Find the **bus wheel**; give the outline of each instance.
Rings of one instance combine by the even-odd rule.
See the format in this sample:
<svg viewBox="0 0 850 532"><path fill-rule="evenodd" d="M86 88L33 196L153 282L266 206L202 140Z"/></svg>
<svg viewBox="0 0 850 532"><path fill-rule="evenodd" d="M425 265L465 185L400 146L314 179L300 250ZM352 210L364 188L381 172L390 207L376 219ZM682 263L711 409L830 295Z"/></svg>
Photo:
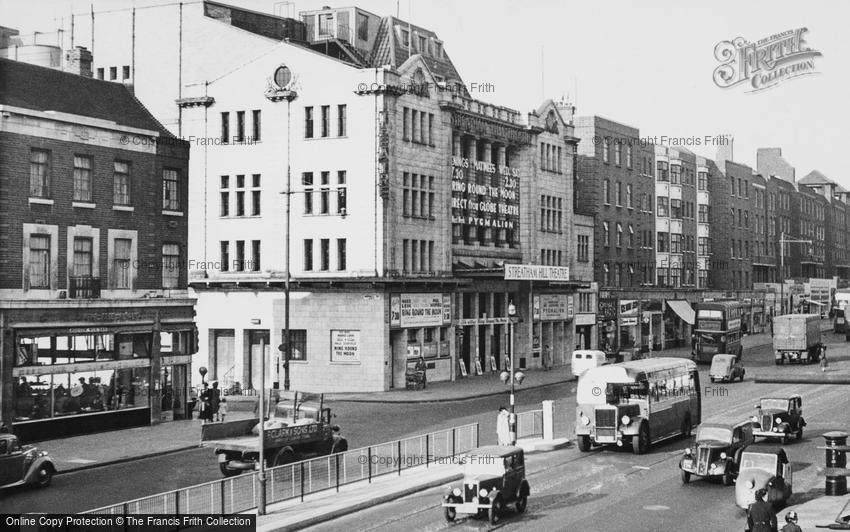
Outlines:
<svg viewBox="0 0 850 532"><path fill-rule="evenodd" d="M579 435L577 439L578 443L578 447L581 452L588 452L591 447L590 437L587 435Z"/></svg>
<svg viewBox="0 0 850 532"><path fill-rule="evenodd" d="M632 436L632 442L633 452L636 454L645 454L649 447L649 442L650 440L648 426L644 423L642 423L638 435Z"/></svg>

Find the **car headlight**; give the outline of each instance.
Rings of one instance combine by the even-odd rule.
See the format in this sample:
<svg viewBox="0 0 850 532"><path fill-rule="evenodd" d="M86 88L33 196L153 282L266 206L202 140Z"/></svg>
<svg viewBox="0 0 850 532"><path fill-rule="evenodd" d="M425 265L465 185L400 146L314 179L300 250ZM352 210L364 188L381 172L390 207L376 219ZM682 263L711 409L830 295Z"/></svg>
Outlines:
<svg viewBox="0 0 850 532"><path fill-rule="evenodd" d="M716 469L716 464L712 463L710 466L710 470L712 470L712 471Z"/></svg>
<svg viewBox="0 0 850 532"><path fill-rule="evenodd" d="M775 421L776 424L782 423L782 422L781 418L777 417L776 417L774 421Z"/></svg>
<svg viewBox="0 0 850 532"><path fill-rule="evenodd" d="M625 425L629 425L631 421L630 417L627 415L623 415L621 419L622 424Z"/></svg>
<svg viewBox="0 0 850 532"><path fill-rule="evenodd" d="M720 458L724 460L727 458L727 454L724 452L723 451L720 455Z"/></svg>
<svg viewBox="0 0 850 532"><path fill-rule="evenodd" d="M759 420L757 416L753 416L750 418L752 422L757 423L758 423Z"/></svg>
<svg viewBox="0 0 850 532"><path fill-rule="evenodd" d="M455 488L452 490L452 494L457 497L458 497L461 495L461 491L459 488Z"/></svg>
<svg viewBox="0 0 850 532"><path fill-rule="evenodd" d="M480 497L486 497L488 493L487 489L481 488L478 493Z"/></svg>
<svg viewBox="0 0 850 532"><path fill-rule="evenodd" d="M590 419L587 417L583 415L582 414L581 419L582 424L586 426L590 424Z"/></svg>
<svg viewBox="0 0 850 532"><path fill-rule="evenodd" d="M755 484L753 480L749 480L746 485L748 489L750 489L754 488Z"/></svg>

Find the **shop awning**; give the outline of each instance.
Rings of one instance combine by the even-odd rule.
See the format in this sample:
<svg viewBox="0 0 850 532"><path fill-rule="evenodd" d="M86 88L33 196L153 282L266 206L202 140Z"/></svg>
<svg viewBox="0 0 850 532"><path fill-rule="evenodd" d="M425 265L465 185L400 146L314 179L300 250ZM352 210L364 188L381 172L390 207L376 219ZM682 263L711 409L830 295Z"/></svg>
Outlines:
<svg viewBox="0 0 850 532"><path fill-rule="evenodd" d="M687 300L668 300L667 305L683 320L689 324L693 325L695 322L695 313Z"/></svg>

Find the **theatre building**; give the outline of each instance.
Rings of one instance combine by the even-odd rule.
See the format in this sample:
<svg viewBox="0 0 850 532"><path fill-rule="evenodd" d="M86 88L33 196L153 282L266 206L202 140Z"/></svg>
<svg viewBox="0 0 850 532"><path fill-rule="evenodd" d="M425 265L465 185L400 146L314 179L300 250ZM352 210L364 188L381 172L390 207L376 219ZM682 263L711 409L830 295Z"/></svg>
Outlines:
<svg viewBox="0 0 850 532"><path fill-rule="evenodd" d="M155 423L187 416L188 382L194 343L193 302L186 289L187 197L188 146L170 135L121 84L91 79L91 55L84 49L74 49L65 58L67 72L1 59L0 118L0 291L0 420L25 441L30 441Z"/></svg>

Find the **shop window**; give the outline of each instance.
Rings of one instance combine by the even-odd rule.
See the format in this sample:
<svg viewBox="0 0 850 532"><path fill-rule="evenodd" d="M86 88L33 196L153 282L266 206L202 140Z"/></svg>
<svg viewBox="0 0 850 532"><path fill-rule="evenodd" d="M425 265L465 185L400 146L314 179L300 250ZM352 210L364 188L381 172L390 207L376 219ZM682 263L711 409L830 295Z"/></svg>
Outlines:
<svg viewBox="0 0 850 532"><path fill-rule="evenodd" d="M290 329L290 340L291 360L300 361L307 361L307 330L298 330ZM285 331L283 329L281 337L285 337Z"/></svg>
<svg viewBox="0 0 850 532"><path fill-rule="evenodd" d="M427 343L432 343L434 340L434 329L432 328L425 328L424 331L424 342Z"/></svg>
<svg viewBox="0 0 850 532"><path fill-rule="evenodd" d="M407 343L409 344L413 344L418 343L418 329L416 329L410 328L412 329L407 329Z"/></svg>

